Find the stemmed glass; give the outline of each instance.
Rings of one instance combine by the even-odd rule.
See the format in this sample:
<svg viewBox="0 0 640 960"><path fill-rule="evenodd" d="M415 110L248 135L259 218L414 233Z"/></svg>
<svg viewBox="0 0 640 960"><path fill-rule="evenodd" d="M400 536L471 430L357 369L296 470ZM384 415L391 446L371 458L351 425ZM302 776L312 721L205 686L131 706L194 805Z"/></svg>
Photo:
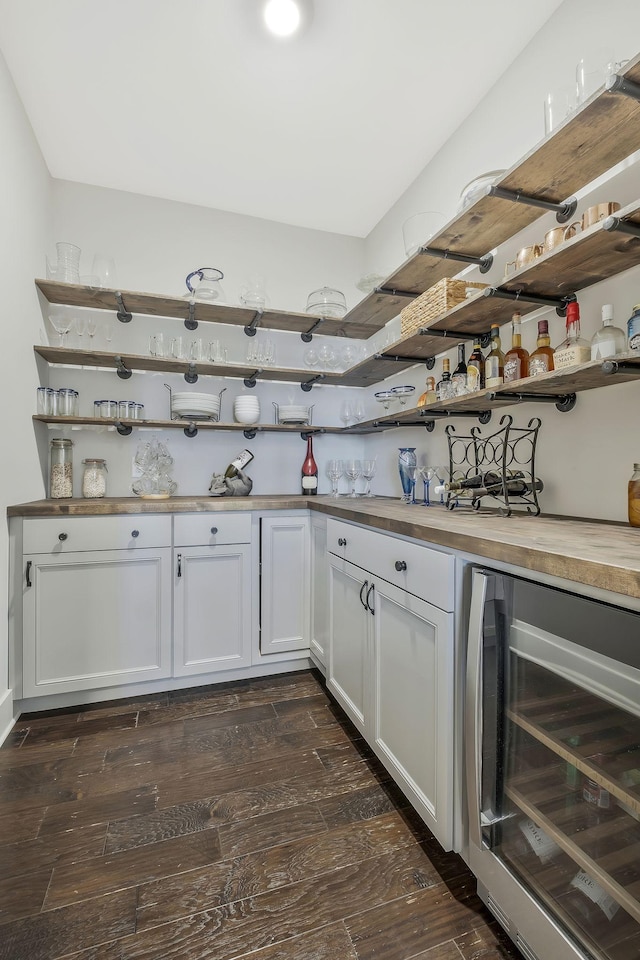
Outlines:
<svg viewBox="0 0 640 960"><path fill-rule="evenodd" d="M353 405L352 410L352 415L354 420L358 423L364 420L365 416L365 408L362 399L357 399Z"/></svg>
<svg viewBox="0 0 640 960"><path fill-rule="evenodd" d="M376 469L376 459L364 460L362 462L361 474L366 483L366 488L364 494L365 497L372 497L374 496L371 491L371 481L375 475Z"/></svg>
<svg viewBox="0 0 640 960"><path fill-rule="evenodd" d="M431 506L429 491L431 481L436 474L436 467L421 466L419 469L419 474L423 481L423 500L422 505L427 506Z"/></svg>
<svg viewBox="0 0 640 960"><path fill-rule="evenodd" d="M66 314L61 313L59 314L49 314L49 320L54 330L58 333L60 340L60 346L64 346L65 341L64 339L71 329L72 322L72 318Z"/></svg>
<svg viewBox="0 0 640 960"><path fill-rule="evenodd" d="M90 346L97 332L98 328L98 321L94 319L89 318L87 319L86 330L88 335L90 339Z"/></svg>
<svg viewBox="0 0 640 960"><path fill-rule="evenodd" d="M407 493L404 499L406 503L413 504L417 503L415 496L416 477L417 467L414 465L405 465L406 473L410 481L411 485L410 493Z"/></svg>
<svg viewBox="0 0 640 960"><path fill-rule="evenodd" d="M87 319L83 316L76 316L72 323L75 334L77 335L80 348L83 346L83 337L87 330Z"/></svg>
<svg viewBox="0 0 640 960"><path fill-rule="evenodd" d="M354 416L351 405L349 401L344 401L341 406L340 413L340 418L343 422L346 428L348 426L350 421L354 419Z"/></svg>
<svg viewBox="0 0 640 960"><path fill-rule="evenodd" d="M356 497L356 481L362 474L362 465L360 460L346 460L344 463L346 477L351 481L351 490L350 497Z"/></svg>
<svg viewBox="0 0 640 960"><path fill-rule="evenodd" d="M448 465L437 465L433 468L436 477L442 486L450 477L450 470ZM440 506L445 504L444 492L440 491Z"/></svg>
<svg viewBox="0 0 640 960"><path fill-rule="evenodd" d="M344 465L342 460L337 460L333 459L328 461L326 468L326 474L332 485L331 497L339 497L338 488L339 481L344 473Z"/></svg>

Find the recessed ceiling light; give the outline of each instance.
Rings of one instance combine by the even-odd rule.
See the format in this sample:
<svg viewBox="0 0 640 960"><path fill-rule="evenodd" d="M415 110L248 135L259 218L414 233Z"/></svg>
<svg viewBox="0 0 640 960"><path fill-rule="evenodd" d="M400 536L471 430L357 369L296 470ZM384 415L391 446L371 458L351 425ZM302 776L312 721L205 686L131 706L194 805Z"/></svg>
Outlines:
<svg viewBox="0 0 640 960"><path fill-rule="evenodd" d="M268 0L263 7L263 16L265 24L269 31L278 37L284 38L289 37L298 32L304 21L305 17L307 4L303 3L298 0Z"/></svg>

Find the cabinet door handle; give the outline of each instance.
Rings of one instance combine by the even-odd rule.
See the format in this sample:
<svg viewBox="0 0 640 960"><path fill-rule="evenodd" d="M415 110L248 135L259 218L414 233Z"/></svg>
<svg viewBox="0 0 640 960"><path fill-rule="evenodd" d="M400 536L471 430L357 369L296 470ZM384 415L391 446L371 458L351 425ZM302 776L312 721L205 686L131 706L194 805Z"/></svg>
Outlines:
<svg viewBox="0 0 640 960"><path fill-rule="evenodd" d="M30 576L31 574L32 562L30 559L26 564L25 576L26 578L26 586L31 588L32 582Z"/></svg>
<svg viewBox="0 0 640 960"><path fill-rule="evenodd" d="M182 577L182 555L180 552L177 556L177 576L178 578Z"/></svg>
<svg viewBox="0 0 640 960"><path fill-rule="evenodd" d="M212 535L216 535L218 532L218 528L214 526L212 528L211 526L211 531L210 531Z"/></svg>
<svg viewBox="0 0 640 960"><path fill-rule="evenodd" d="M63 532L58 535L58 537L59 541L63 542L67 540L68 538L68 534Z"/></svg>
<svg viewBox="0 0 640 960"><path fill-rule="evenodd" d="M347 544L347 540L344 538L338 538L338 545L342 547L345 547Z"/></svg>
<svg viewBox="0 0 640 960"><path fill-rule="evenodd" d="M366 588L367 588L368 582L366 579L362 584L359 596L361 604L366 611L368 609L364 599L363 598L363 593Z"/></svg>
<svg viewBox="0 0 640 960"><path fill-rule="evenodd" d="M405 561L396 561L395 564L395 570L399 572L405 572L407 569L407 565Z"/></svg>
<svg viewBox="0 0 640 960"><path fill-rule="evenodd" d="M135 529L131 531L131 537L134 538L134 539L139 537L139 530Z"/></svg>
<svg viewBox="0 0 640 960"><path fill-rule="evenodd" d="M366 595L366 599L365 608L369 610L372 615L375 615L375 609L370 605L369 600L370 597L375 588L373 582L369 588Z"/></svg>

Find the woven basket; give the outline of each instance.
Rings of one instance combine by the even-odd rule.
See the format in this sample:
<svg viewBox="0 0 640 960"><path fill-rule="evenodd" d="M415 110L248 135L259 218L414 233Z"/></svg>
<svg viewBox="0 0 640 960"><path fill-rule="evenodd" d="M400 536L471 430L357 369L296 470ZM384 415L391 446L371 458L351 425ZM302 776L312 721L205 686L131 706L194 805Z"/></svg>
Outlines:
<svg viewBox="0 0 640 960"><path fill-rule="evenodd" d="M485 288L487 284L454 279L444 278L418 297L401 311L401 336L407 336L413 333L418 329L425 326L452 308L466 299L466 290L471 287L479 290Z"/></svg>

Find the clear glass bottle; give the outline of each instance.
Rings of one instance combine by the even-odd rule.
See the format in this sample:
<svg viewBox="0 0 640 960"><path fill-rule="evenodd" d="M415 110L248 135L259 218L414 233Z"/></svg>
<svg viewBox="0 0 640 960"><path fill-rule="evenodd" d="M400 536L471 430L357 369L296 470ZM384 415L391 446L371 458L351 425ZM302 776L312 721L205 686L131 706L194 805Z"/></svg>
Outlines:
<svg viewBox="0 0 640 960"><path fill-rule="evenodd" d="M538 321L538 333L536 350L532 352L529 358L529 376L532 377L554 370L554 351L550 344L550 340L547 319L542 319Z"/></svg>
<svg viewBox="0 0 640 960"><path fill-rule="evenodd" d="M564 369L590 361L591 357L591 344L580 336L580 312L578 303L574 301L567 304L566 321L566 337L555 350L554 357L554 365L556 370Z"/></svg>
<svg viewBox="0 0 640 960"><path fill-rule="evenodd" d="M436 390L437 401L441 401L450 399L454 396L453 387L451 381L450 366L450 362L448 358L443 358L442 375L442 379L437 383Z"/></svg>
<svg viewBox="0 0 640 960"><path fill-rule="evenodd" d="M613 325L613 304L604 304L602 308L602 326L593 336L591 342L591 360L601 360L625 353L627 348L627 336L623 330Z"/></svg>
<svg viewBox="0 0 640 960"><path fill-rule="evenodd" d="M634 471L628 485L628 516L630 525L636 527L640 527L640 463L634 463Z"/></svg>
<svg viewBox="0 0 640 960"><path fill-rule="evenodd" d="M425 392L421 394L417 402L417 407L421 407L429 404L437 400L435 378L431 376L426 378L425 387Z"/></svg>
<svg viewBox="0 0 640 960"><path fill-rule="evenodd" d="M511 347L505 356L504 367L504 382L509 382L522 379L528 377L529 373L529 354L527 350L522 347L521 338L521 315L519 311L515 311L512 316L512 343Z"/></svg>
<svg viewBox="0 0 640 960"><path fill-rule="evenodd" d="M485 386L488 388L499 386L503 383L504 377L504 355L501 350L500 329L498 324L491 324L491 349L485 360Z"/></svg>
<svg viewBox="0 0 640 960"><path fill-rule="evenodd" d="M83 498L100 498L106 496L106 480L107 468L105 459L95 458L87 458L82 461L84 467L82 481L82 494Z"/></svg>
<svg viewBox="0 0 640 960"><path fill-rule="evenodd" d="M73 486L72 441L64 438L52 438L50 442L49 498L56 499L73 498Z"/></svg>

